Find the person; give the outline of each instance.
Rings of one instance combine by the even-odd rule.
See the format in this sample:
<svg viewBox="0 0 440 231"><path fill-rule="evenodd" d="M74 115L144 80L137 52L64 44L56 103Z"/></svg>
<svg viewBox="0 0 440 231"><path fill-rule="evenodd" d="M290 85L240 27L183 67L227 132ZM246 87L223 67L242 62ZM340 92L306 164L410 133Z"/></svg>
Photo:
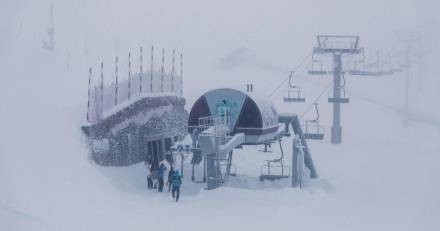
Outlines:
<svg viewBox="0 0 440 231"><path fill-rule="evenodd" d="M153 188L156 189L158 188L158 164L153 163L151 166L150 170L151 178L153 184Z"/></svg>
<svg viewBox="0 0 440 231"><path fill-rule="evenodd" d="M164 174L167 168L166 167L164 163L161 163L159 166L159 168L157 170L158 185L158 191L161 192L163 191L164 181Z"/></svg>
<svg viewBox="0 0 440 231"><path fill-rule="evenodd" d="M172 177L175 172L173 167L171 167L169 172L168 173L167 183L168 187L168 192L171 192L171 183Z"/></svg>
<svg viewBox="0 0 440 231"><path fill-rule="evenodd" d="M150 189L154 188L153 187L153 173L151 170L147 176L147 187Z"/></svg>
<svg viewBox="0 0 440 231"><path fill-rule="evenodd" d="M173 175L171 179L172 191L172 195L174 199L175 197L176 203L179 199L180 193L180 189L182 182L182 180L180 174L178 170L176 170Z"/></svg>

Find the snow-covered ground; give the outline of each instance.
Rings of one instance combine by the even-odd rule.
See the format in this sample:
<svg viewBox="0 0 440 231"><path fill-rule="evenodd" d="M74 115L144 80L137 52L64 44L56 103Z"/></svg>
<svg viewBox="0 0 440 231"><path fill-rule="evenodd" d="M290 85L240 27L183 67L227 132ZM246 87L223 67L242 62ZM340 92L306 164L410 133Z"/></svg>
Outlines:
<svg viewBox="0 0 440 231"><path fill-rule="evenodd" d="M208 4L202 1L159 3L104 1L62 1L55 1L56 48L54 53L43 50L41 44L48 21L48 1L23 1L7 2L0 12L0 112L0 230L299 230L439 230L440 200L440 155L440 128L430 121L440 121L440 111L435 107L439 94L435 87L439 85L438 73L432 68L427 74L422 89L414 88L412 109L420 109L420 117L429 118L427 122L410 122L407 128L402 127L402 115L397 109L403 105L403 80L401 75L374 79L349 78L350 104L342 106L343 144L331 146L328 132L323 142L309 141L319 178L308 182L303 190L289 188L287 181L258 183L260 165L277 155L278 149L274 144L273 153L260 153L261 147L247 147L235 153L234 158L237 174L228 186L206 192L202 186L190 183L186 174L180 203L173 202L167 193L150 192L146 188L145 167L141 164L125 168L100 167L89 160L80 127L85 121L88 64L97 67L102 58L110 64L115 54L124 54L129 49L136 50L139 45L175 46L184 51L184 92L189 110L196 98L214 87L239 86L252 82L258 91L268 95L287 76L289 71L313 46L313 36L318 33L360 33L363 46L380 47L392 40L390 29L406 29L401 23L416 25L428 22L438 26L438 19L433 17L434 2L400 1L357 1L353 3L340 0L332 4L322 1L317 3L281 1L268 5L251 1ZM308 102L303 105L288 105L281 102L285 87L274 99L279 111L302 113L329 82L328 78L302 76L298 81L307 93ZM242 65L226 70L218 68L218 59L239 46L248 47L254 56ZM331 121L331 106L324 95L319 101L323 124L329 132ZM438 38L439 33L426 23L431 38ZM429 63L437 63L438 59L430 52ZM287 139L283 144L289 154L291 143ZM312 112L304 114L304 119L315 117ZM339 12L349 14L329 18ZM370 24L381 24L376 28L369 28ZM344 17L354 17L350 24ZM245 13L249 5L253 11ZM316 4L323 8L316 11Z"/></svg>

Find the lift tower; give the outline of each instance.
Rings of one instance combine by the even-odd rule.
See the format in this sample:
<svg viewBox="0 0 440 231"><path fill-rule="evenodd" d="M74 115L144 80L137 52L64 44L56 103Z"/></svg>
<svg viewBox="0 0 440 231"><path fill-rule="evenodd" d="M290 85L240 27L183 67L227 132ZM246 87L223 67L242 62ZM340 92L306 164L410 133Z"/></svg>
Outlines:
<svg viewBox="0 0 440 231"><path fill-rule="evenodd" d="M358 47L359 40L359 36L339 36L317 35L317 45L313 51L313 55L328 55L332 56L333 60L333 96L327 100L329 103L333 103L333 122L331 130L331 144L340 144L341 142L342 130L341 126L340 117L341 103L348 103L348 98L345 98L343 89L343 85L341 85L343 72L343 65L342 58L348 56L358 54L362 52L362 49Z"/></svg>

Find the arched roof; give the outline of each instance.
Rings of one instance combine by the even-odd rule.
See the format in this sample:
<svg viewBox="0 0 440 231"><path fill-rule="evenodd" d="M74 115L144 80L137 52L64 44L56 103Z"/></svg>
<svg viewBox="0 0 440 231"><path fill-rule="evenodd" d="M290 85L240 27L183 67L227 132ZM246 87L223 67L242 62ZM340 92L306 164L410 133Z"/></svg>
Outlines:
<svg viewBox="0 0 440 231"><path fill-rule="evenodd" d="M247 94L238 90L227 88L222 88L220 89L215 89L207 92L198 99L194 104L191 110L189 118L189 131L191 132L198 124L198 119L202 117L219 115L223 112L222 108L227 107L229 112L230 130L234 133L240 132L251 133L258 135L269 131L278 130L278 116L273 104L269 101L254 94Z"/></svg>

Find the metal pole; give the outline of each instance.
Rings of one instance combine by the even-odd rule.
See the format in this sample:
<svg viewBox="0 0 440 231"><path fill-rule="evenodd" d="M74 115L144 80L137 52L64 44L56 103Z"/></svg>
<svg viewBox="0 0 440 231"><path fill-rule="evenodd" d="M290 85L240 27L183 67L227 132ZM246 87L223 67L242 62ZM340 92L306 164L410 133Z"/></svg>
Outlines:
<svg viewBox="0 0 440 231"><path fill-rule="evenodd" d="M139 94L143 93L142 92L142 51L143 49L141 45L140 50L140 67L139 82Z"/></svg>
<svg viewBox="0 0 440 231"><path fill-rule="evenodd" d="M128 100L130 100L131 92L131 54L129 51L129 57L128 72Z"/></svg>
<svg viewBox="0 0 440 231"><path fill-rule="evenodd" d="M173 53L172 64L172 69L171 84L171 92L174 92L174 79L175 63L175 49L173 49Z"/></svg>
<svg viewBox="0 0 440 231"><path fill-rule="evenodd" d="M333 124L331 130L331 143L334 144L340 144L341 142L342 129L340 125L340 113L341 85L341 81L342 61L341 54L335 54L333 55L334 61L334 71L333 92L333 96L334 100L333 105Z"/></svg>
<svg viewBox="0 0 440 231"><path fill-rule="evenodd" d="M180 90L180 95L183 96L183 55L181 52L180 59L180 81L181 79L180 83L181 81Z"/></svg>
<svg viewBox="0 0 440 231"><path fill-rule="evenodd" d="M405 84L404 109L404 117L403 126L406 127L408 126L409 109L409 105L410 85L410 75L411 67L410 69L411 64L410 55L410 42L406 42L405 55Z"/></svg>
<svg viewBox="0 0 440 231"><path fill-rule="evenodd" d="M116 56L115 63L115 106L117 105L118 101L118 56Z"/></svg>
<svg viewBox="0 0 440 231"><path fill-rule="evenodd" d="M164 72L164 57L165 51L163 47L162 58L162 64L161 79L161 92L163 92L163 88Z"/></svg>
<svg viewBox="0 0 440 231"><path fill-rule="evenodd" d="M100 111L101 115L102 115L104 108L104 86L103 88L104 83L103 66L103 62L101 62L101 84L100 88L101 92L100 98L101 106Z"/></svg>
<svg viewBox="0 0 440 231"><path fill-rule="evenodd" d="M89 74L88 89L88 96L87 111L87 122L91 121L90 120L89 116L90 104L90 92L91 82L92 70L90 66L89 70Z"/></svg>
<svg viewBox="0 0 440 231"><path fill-rule="evenodd" d="M153 62L154 46L152 46L151 49L151 61L150 76L150 91L152 94L153 90Z"/></svg>

